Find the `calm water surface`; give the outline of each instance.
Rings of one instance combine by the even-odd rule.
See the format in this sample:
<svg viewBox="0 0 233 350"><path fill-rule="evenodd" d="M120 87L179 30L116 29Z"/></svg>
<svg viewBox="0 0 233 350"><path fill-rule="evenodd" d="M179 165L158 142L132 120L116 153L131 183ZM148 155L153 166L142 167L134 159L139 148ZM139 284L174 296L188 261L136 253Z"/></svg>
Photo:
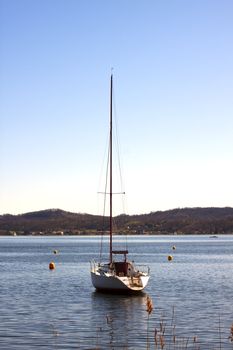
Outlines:
<svg viewBox="0 0 233 350"><path fill-rule="evenodd" d="M193 337L196 336L200 349L233 349L233 344L229 342L230 328L233 322L233 236L220 236L214 239L207 236L196 237L166 236L138 237L128 237L129 257L138 262L150 265L151 271L151 280L145 292L137 296L117 296L97 293L91 285L89 263L92 258L98 258L99 237L0 237L0 349L97 349L147 349L147 323L146 300L147 294L153 299L154 309L149 320L149 340L151 349L155 348L153 337L155 328L159 329L159 324L162 320L166 326L167 342L171 341L171 322L176 325L175 332L181 347L169 347L173 349L185 349L185 343L189 337L189 346L193 349ZM122 247L123 238L117 236L115 248ZM53 272L48 269L49 261L54 261L57 267ZM172 262L168 262L167 257L170 253L174 258ZM60 252L56 256L53 252L55 249ZM171 250L175 244L177 250ZM103 245L107 247L107 241Z"/></svg>

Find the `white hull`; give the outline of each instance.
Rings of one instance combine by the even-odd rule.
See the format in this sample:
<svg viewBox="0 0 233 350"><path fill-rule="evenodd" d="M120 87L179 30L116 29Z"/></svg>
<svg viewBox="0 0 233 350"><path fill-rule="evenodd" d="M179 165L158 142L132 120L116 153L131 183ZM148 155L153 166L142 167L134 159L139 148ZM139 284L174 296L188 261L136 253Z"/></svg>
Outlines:
<svg viewBox="0 0 233 350"><path fill-rule="evenodd" d="M134 276L132 275L118 276L113 272L109 270L104 269L95 265L93 265L91 269L91 277L93 286L98 290L113 292L139 292L143 290L146 286L148 282L150 277L147 273L138 272Z"/></svg>

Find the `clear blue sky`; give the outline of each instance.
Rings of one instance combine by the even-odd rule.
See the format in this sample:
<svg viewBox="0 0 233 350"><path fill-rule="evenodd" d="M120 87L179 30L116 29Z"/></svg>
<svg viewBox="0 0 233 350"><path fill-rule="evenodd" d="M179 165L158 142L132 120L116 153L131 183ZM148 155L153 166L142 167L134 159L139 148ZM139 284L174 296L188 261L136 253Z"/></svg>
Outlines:
<svg viewBox="0 0 233 350"><path fill-rule="evenodd" d="M59 208L75 212L99 214L99 182L108 129L110 67L114 67L114 87L123 169L124 186L127 195L126 209L129 214L137 214L180 207L233 206L233 0L225 0L62 0L0 0L0 213L10 213L15 214L50 208Z"/></svg>

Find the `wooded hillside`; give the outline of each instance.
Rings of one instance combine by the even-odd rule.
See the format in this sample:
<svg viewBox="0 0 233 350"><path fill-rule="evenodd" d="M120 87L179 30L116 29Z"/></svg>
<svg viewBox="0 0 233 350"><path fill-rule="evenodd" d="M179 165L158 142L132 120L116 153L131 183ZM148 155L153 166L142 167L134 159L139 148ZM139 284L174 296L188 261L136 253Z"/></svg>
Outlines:
<svg viewBox="0 0 233 350"><path fill-rule="evenodd" d="M131 234L171 234L175 233L180 234L228 234L233 233L233 208L228 207L224 208L187 208L153 212L141 215L121 215L113 219L116 224L116 234L126 233ZM62 232L64 234L97 234L103 230L107 232L109 223L107 218L103 221L101 216L68 212L58 209L50 209L18 215L12 215L8 214L0 216L0 234L11 234L15 232L18 234L58 234Z"/></svg>

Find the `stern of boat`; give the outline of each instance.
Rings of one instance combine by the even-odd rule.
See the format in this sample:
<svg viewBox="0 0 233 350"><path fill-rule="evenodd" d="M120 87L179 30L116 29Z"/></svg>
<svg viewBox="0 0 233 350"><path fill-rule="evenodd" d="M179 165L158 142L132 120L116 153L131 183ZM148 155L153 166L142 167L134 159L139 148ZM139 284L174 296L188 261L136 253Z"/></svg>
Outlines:
<svg viewBox="0 0 233 350"><path fill-rule="evenodd" d="M110 268L110 264L101 264L91 260L91 277L93 286L98 290L116 291L138 292L142 291L146 286L150 278L149 273L149 268L144 265L137 266L137 270L132 263L127 262L127 271L122 264L118 265L115 262Z"/></svg>

